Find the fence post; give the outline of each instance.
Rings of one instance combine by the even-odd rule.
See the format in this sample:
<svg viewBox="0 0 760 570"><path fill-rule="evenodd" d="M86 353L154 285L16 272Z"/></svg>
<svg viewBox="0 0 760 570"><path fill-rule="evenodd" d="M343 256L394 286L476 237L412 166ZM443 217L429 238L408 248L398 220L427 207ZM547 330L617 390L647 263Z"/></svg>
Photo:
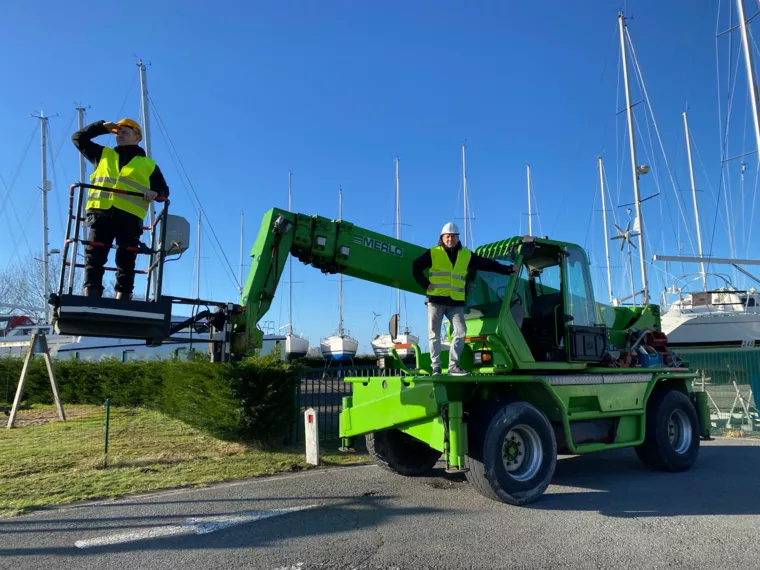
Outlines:
<svg viewBox="0 0 760 570"><path fill-rule="evenodd" d="M107 466L108 440L109 438L109 431L110 409L110 399L105 399L105 415L104 438L104 466Z"/></svg>
<svg viewBox="0 0 760 570"><path fill-rule="evenodd" d="M319 465L319 440L318 429L317 412L312 408L308 408L304 413L305 435L306 462L313 465Z"/></svg>

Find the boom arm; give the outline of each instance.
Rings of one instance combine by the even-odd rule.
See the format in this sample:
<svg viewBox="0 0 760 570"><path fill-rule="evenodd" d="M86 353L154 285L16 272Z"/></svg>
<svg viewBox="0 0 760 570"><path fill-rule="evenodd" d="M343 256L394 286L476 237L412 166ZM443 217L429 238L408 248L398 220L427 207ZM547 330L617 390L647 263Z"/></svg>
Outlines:
<svg viewBox="0 0 760 570"><path fill-rule="evenodd" d="M294 213L275 208L265 214L256 240L250 254L253 261L241 299L244 312L235 319L233 331L233 352L240 352L261 346L262 336L257 324L270 307L289 254L306 264L316 267L324 273L339 273L418 294L425 294L412 275L412 262L427 249L356 226L348 221Z"/></svg>

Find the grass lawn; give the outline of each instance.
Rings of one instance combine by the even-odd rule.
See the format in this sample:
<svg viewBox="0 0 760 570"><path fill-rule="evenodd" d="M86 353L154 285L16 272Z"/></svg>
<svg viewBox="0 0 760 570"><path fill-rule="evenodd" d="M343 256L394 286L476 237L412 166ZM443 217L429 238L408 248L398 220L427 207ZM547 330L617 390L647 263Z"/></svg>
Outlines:
<svg viewBox="0 0 760 570"><path fill-rule="evenodd" d="M58 421L54 407L38 406L19 414L15 427L9 430L0 424L0 517L14 516L32 508L66 503L78 500L108 498L130 493L185 486L201 486L207 483L314 468L306 462L302 448L282 448L264 451L210 437L187 425L157 412L141 409L111 409L107 462L104 453L104 410L98 407L67 405L67 422ZM348 465L371 461L365 453L343 454L337 451L337 442L329 445L322 443L320 447L322 465Z"/></svg>

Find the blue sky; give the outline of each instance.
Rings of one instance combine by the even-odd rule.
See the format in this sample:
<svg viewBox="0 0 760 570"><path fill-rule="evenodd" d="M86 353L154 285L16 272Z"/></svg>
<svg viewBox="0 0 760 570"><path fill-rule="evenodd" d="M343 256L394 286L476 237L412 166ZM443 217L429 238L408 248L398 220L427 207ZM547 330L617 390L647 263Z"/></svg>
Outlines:
<svg viewBox="0 0 760 570"><path fill-rule="evenodd" d="M642 198L662 192L643 206L648 260L655 253L692 253L686 227L695 239L681 112L688 102L690 127L700 158L694 157L706 251L728 256L723 198L715 202L721 184L719 110L725 118L729 42L733 42L732 69L740 55L737 33L718 41L719 68L716 64L716 16L725 30L732 2L664 3L651 0L564 2L411 2L214 2L164 0L123 5L83 1L74 9L52 2L7 3L1 9L0 55L6 79L0 98L0 160L3 245L0 266L41 251L38 126L28 114L43 109L49 116L56 163L50 166L50 247L60 247L67 186L76 179L78 156L69 138L76 127L74 105L89 105L87 121L139 116L138 57L148 62L148 84L158 116L151 116L153 152L172 190L172 212L191 219L195 244L196 204L191 184L237 278L241 211L245 213L246 254L265 210L287 204L287 173L292 170L294 211L337 217L338 187L343 186L343 217L363 227L393 234L394 157L399 156L404 240L432 246L445 221L462 222L461 146L466 140L468 184L476 245L527 232L526 162L530 163L538 210L533 231L584 245L591 253L598 298L607 302L596 156L603 155L614 205L633 201L619 56L617 10L625 8L632 38L669 165L667 169L644 104L636 105L639 161L653 167L641 183ZM314 344L337 328L338 278L296 263L294 281L294 324ZM346 279L344 290L345 325L360 341L360 352L369 352L375 311L382 333L395 306L395 292L370 283ZM746 245L757 172L755 158L749 156L743 189L739 184L739 161L729 163L732 223L737 233L737 257L756 256ZM237 299L237 288L204 221L200 296L222 300ZM729 157L756 149L747 104L744 63L740 58ZM182 259L167 266L166 292L192 295L195 251L191 248ZM423 297L405 295L406 320L427 345ZM650 286L656 299L665 285L663 263L649 264ZM628 294L627 280L612 241L616 296ZM287 324L286 306L276 300L266 320ZM632 100L643 101L632 71ZM626 220L625 208L614 208L619 220ZM696 270L670 266L671 274Z"/></svg>

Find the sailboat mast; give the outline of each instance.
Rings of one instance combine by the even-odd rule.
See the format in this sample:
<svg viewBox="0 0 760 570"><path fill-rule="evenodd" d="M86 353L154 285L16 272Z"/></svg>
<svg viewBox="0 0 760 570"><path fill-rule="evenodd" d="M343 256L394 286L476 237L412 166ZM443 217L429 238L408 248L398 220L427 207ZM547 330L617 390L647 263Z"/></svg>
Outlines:
<svg viewBox="0 0 760 570"><path fill-rule="evenodd" d="M755 78L753 59L748 36L747 24L744 13L743 0L736 0L737 12L745 59L745 64L752 108L754 131L756 140L758 155L758 159L760 162L760 121L758 117L758 90Z"/></svg>
<svg viewBox="0 0 760 570"><path fill-rule="evenodd" d="M649 302L649 295L646 272L644 242L644 226L641 208L638 166L636 160L636 152L631 100L627 59L627 50L625 36L625 20L623 12L618 13L620 37L622 66L623 68L626 99L626 111L630 146L632 174L636 217L638 224L638 239L639 257L642 285L642 306ZM635 304L635 298L631 301Z"/></svg>
<svg viewBox="0 0 760 570"><path fill-rule="evenodd" d="M528 235L533 235L532 227L532 223L531 186L531 174L530 165L526 164L527 177L528 209L528 224L529 228Z"/></svg>
<svg viewBox="0 0 760 570"><path fill-rule="evenodd" d="M150 115L146 67L141 60L137 63L139 71L141 93L142 139L147 158L152 158L152 152L150 134ZM155 216L155 210L153 202L151 202L150 211L151 216L150 220L152 224Z"/></svg>
<svg viewBox="0 0 760 570"><path fill-rule="evenodd" d="M137 65L139 70L141 97L142 141L147 157L152 159L152 151L150 133L150 114L146 67L141 59ZM151 201L149 205L150 225L152 226L155 221L155 202ZM153 297L157 299L158 293L158 279L152 279L153 293ZM149 257L150 261L150 267L153 267L155 260L155 256L152 252Z"/></svg>
<svg viewBox="0 0 760 570"><path fill-rule="evenodd" d="M463 194L464 216L464 235L463 246L467 248L468 226L468 193L466 171L466 167L465 144L462 144L462 162L463 184Z"/></svg>
<svg viewBox="0 0 760 570"><path fill-rule="evenodd" d="M45 307L45 322L48 322L48 300L50 291L49 276L49 255L48 248L49 244L48 229L47 193L50 188L50 184L47 178L47 131L49 118L41 111L39 116L41 132L41 180L42 202L43 228L43 250L42 254L43 268L43 292Z"/></svg>
<svg viewBox="0 0 760 570"><path fill-rule="evenodd" d="M604 237L606 264L606 273L610 302L612 302L613 296L613 292L611 282L610 257L609 248L609 238L607 222L607 217L605 191L603 168L603 160L601 156L598 156L598 167L600 180L600 184L602 204L603 219Z"/></svg>
<svg viewBox="0 0 760 570"><path fill-rule="evenodd" d="M71 269L68 274L68 285L69 292L73 292L75 271L73 270L78 254L79 244L77 240L72 243L71 265ZM79 182L83 184L87 182L86 177L86 161L84 155L79 152ZM76 109L78 116L78 130L82 130L84 126L86 108L79 106ZM80 202L76 217L82 217L82 209L85 205ZM67 259L62 259L62 263L66 263Z"/></svg>
<svg viewBox="0 0 760 570"><path fill-rule="evenodd" d="M288 319L289 323L288 328L288 334L292 335L293 331L292 321L292 286L293 282L292 271L292 256L289 256L289 300ZM288 211L292 212L292 203L291 182L292 174L290 171L288 174Z"/></svg>
<svg viewBox="0 0 760 570"><path fill-rule="evenodd" d="M343 337L343 284L342 273L339 273L339 320L338 335ZM338 221L342 221L342 187L339 187L339 212Z"/></svg>
<svg viewBox="0 0 760 570"><path fill-rule="evenodd" d="M399 161L397 156L395 159L395 199L396 203L395 214L395 223L396 227L395 236L399 241L401 237L400 228L400 202L399 179ZM400 319L400 304L401 292L399 288L397 288L397 309L396 314L399 315L399 321Z"/></svg>
<svg viewBox="0 0 760 570"><path fill-rule="evenodd" d="M701 259L703 255L703 250L699 214L694 176L690 140L690 133L688 124L687 113L683 111L683 118L684 126L690 177L693 201L695 221L698 244L698 253ZM703 283L703 290L706 290L706 271L704 261L700 262L701 275Z"/></svg>

